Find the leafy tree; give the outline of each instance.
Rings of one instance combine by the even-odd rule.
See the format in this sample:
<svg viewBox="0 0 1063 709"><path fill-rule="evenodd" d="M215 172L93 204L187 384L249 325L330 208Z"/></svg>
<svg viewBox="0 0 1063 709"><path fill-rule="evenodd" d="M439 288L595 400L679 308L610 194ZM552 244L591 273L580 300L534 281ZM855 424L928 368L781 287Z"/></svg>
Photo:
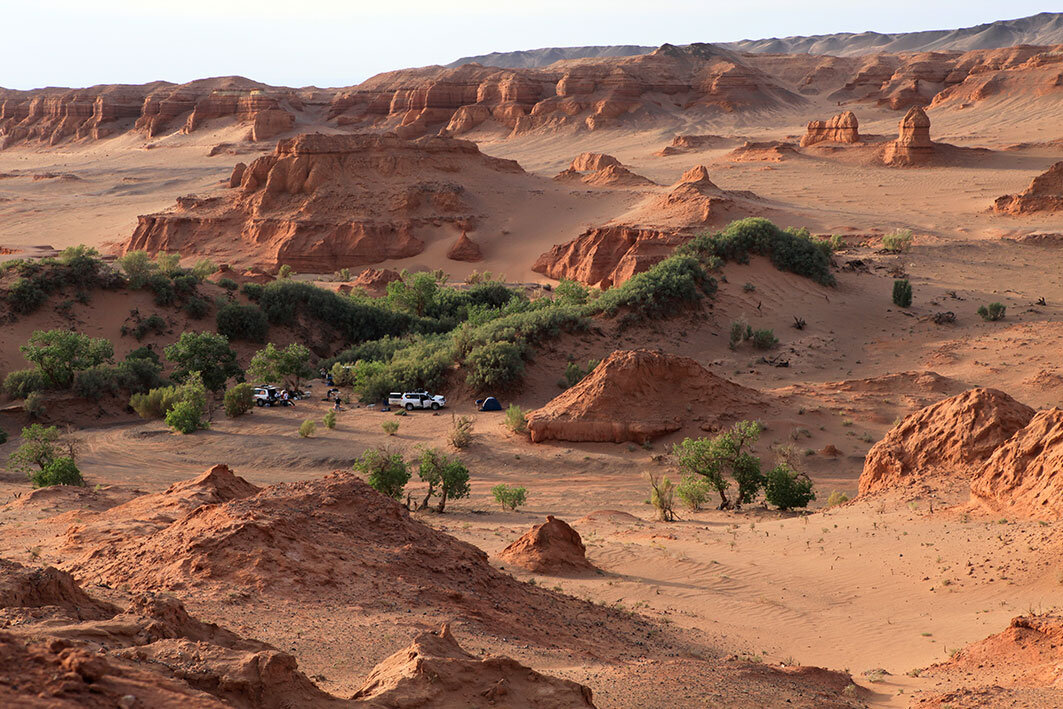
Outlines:
<svg viewBox="0 0 1063 709"><path fill-rule="evenodd" d="M692 511L698 511L708 501L713 489L709 482L703 476L693 475L686 475L676 487L676 494L685 505Z"/></svg>
<svg viewBox="0 0 1063 709"><path fill-rule="evenodd" d="M781 511L799 507L805 507L816 498L811 479L806 474L796 472L787 463L781 463L767 473L765 488L765 498L771 504L776 505Z"/></svg>
<svg viewBox="0 0 1063 709"><path fill-rule="evenodd" d="M140 250L128 252L117 260L118 265L126 275L130 288L137 289L144 287L149 277L157 268L156 264L152 261L146 251Z"/></svg>
<svg viewBox="0 0 1063 709"><path fill-rule="evenodd" d="M464 363L471 369L466 379L469 385L480 391L510 385L520 378L524 371L523 348L519 345L505 341L495 341L477 347L470 351Z"/></svg>
<svg viewBox="0 0 1063 709"><path fill-rule="evenodd" d="M166 347L164 351L166 358L177 365L173 374L174 379L181 382L192 372L200 372L205 387L210 391L216 393L223 390L228 379L232 377L240 377L243 373L237 363L235 351L230 347L228 337L211 332L183 332L178 341Z"/></svg>
<svg viewBox="0 0 1063 709"><path fill-rule="evenodd" d="M158 271L169 278L181 273L180 262L181 257L179 253L172 253L160 252L156 255L155 262Z"/></svg>
<svg viewBox="0 0 1063 709"><path fill-rule="evenodd" d="M295 391L299 390L302 380L312 378L314 374L309 363L311 353L307 347L295 342L283 349L279 349L271 342L265 347L254 355L248 369L248 375L255 380L275 384L283 383L288 390Z"/></svg>
<svg viewBox="0 0 1063 709"><path fill-rule="evenodd" d="M109 361L113 356L113 344L102 338L92 338L73 331L56 329L47 331L35 331L25 345L20 346L20 350L25 358L34 365L53 388L62 389L68 388L72 384L75 373Z"/></svg>
<svg viewBox="0 0 1063 709"><path fill-rule="evenodd" d="M235 303L229 303L220 308L216 315L217 331L232 340L243 340L251 342L264 342L268 336L269 324L266 316L259 307L252 305L242 305Z"/></svg>
<svg viewBox="0 0 1063 709"><path fill-rule="evenodd" d="M203 420L203 410L190 401L178 401L165 415L165 422L172 429L182 434L189 434L208 427L207 423Z"/></svg>
<svg viewBox="0 0 1063 709"><path fill-rule="evenodd" d="M752 421L744 421L735 424L731 430L712 438L685 439L674 446L673 452L681 469L688 473L703 476L719 495L721 500L719 509L734 509L753 500L764 484L764 477L760 470L760 460L747 451L758 439L761 429L759 423ZM738 492L733 500L728 497L727 492L731 481L725 476L729 471L738 487Z"/></svg>
<svg viewBox="0 0 1063 709"><path fill-rule="evenodd" d="M35 488L57 485L83 485L84 481L73 459L73 448L70 446L70 455L60 455L61 445L61 435L56 426L45 427L39 424L32 424L21 431L22 445L10 455L8 463L10 468L25 473Z"/></svg>
<svg viewBox="0 0 1063 709"><path fill-rule="evenodd" d="M410 479L411 475L401 455L397 453L389 453L381 449L368 449L363 454L354 464L354 470L365 476L368 484L378 492L394 499L401 499L406 485Z"/></svg>
<svg viewBox="0 0 1063 709"><path fill-rule="evenodd" d="M225 413L229 418L234 418L244 414L250 410L254 406L253 391L253 387L247 383L239 383L226 391L224 397L223 401Z"/></svg>
<svg viewBox="0 0 1063 709"><path fill-rule="evenodd" d="M469 472L465 465L459 460L450 458L435 449L424 449L419 460L419 477L429 486L419 509L426 509L431 497L437 493L440 497L436 511L443 513L448 499L458 499L468 497L470 493Z"/></svg>
<svg viewBox="0 0 1063 709"><path fill-rule="evenodd" d="M504 484L499 484L492 488L492 494L495 500L499 503L503 510L508 510L513 511L525 504L527 496L527 490L523 487L514 487Z"/></svg>
<svg viewBox="0 0 1063 709"><path fill-rule="evenodd" d="M83 486L85 483L80 471L71 457L62 456L54 459L45 465L41 470L31 473L29 477L35 488L47 487L57 485L64 485Z"/></svg>
<svg viewBox="0 0 1063 709"><path fill-rule="evenodd" d="M440 278L437 273L427 272L420 272L413 274L403 271L402 279L390 282L387 287L387 298L390 304L398 310L417 316L424 316L434 304L440 288Z"/></svg>

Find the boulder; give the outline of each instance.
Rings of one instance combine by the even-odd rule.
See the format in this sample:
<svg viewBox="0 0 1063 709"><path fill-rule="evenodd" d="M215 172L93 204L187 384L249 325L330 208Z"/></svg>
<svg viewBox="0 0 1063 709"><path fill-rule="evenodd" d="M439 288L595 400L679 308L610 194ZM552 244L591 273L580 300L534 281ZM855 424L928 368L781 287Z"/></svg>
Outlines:
<svg viewBox="0 0 1063 709"><path fill-rule="evenodd" d="M1002 444L1031 421L1035 411L996 389L976 388L937 402L906 417L869 450L859 482L859 495L866 495L894 488L929 482L933 485L952 489L966 487L974 475Z"/></svg>
<svg viewBox="0 0 1063 709"><path fill-rule="evenodd" d="M586 560L586 550L579 533L564 521L548 515L545 523L535 526L499 553L499 559L507 563L535 573L552 574L589 571L594 567Z"/></svg>
<svg viewBox="0 0 1063 709"><path fill-rule="evenodd" d="M586 441L645 442L665 434L678 431L686 424L708 426L739 418L754 407L763 407L761 394L712 374L692 358L641 349L613 352L579 383L528 415L527 421L532 441L560 440L578 442Z"/></svg>
<svg viewBox="0 0 1063 709"><path fill-rule="evenodd" d="M1063 211L1063 161L1054 164L1046 171L1034 178L1029 187L1021 193L1003 196L994 201L993 210L998 213L1004 214L1019 215L1043 212L1052 212Z"/></svg>
<svg viewBox="0 0 1063 709"><path fill-rule="evenodd" d="M800 141L800 146L805 147L824 142L849 143L860 143L860 137L858 127L858 121L854 113L849 110L831 117L828 121L816 120L808 123L806 134Z"/></svg>

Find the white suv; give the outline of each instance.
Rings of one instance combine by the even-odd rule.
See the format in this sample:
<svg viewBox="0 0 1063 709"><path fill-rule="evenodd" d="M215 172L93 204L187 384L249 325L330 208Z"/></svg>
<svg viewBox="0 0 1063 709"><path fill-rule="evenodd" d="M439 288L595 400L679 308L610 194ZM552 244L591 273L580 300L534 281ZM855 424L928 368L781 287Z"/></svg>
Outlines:
<svg viewBox="0 0 1063 709"><path fill-rule="evenodd" d="M415 409L427 409L438 410L446 405L445 397L441 395L431 395L426 392L409 392L405 393L393 392L389 394L388 401L389 406L395 406L404 407L407 411L411 411Z"/></svg>

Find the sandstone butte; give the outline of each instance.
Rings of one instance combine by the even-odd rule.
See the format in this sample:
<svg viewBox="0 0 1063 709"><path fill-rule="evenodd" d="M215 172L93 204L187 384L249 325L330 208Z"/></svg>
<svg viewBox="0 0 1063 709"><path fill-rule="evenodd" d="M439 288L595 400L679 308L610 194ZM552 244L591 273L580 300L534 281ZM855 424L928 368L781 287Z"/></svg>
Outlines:
<svg viewBox="0 0 1063 709"><path fill-rule="evenodd" d="M321 114L331 127L384 129L412 137L438 133L442 128L455 135L482 128L515 134L568 127L593 130L618 126L653 112L662 93L685 111L734 112L803 105L803 95L822 95L835 101L867 102L896 109L979 101L1010 91L1009 85L1033 82L1051 88L1057 73L1055 47L1027 46L965 52L931 52L844 57L822 56L810 63L806 54L789 56L742 54L705 43L685 47L663 46L648 54L619 58L582 59L537 69L505 69L469 64L452 68L430 67L383 73L353 87L326 90L273 87L240 77L200 80L184 84L106 85L80 89L44 89L25 91L0 89L0 148L23 143L40 142L53 145L69 140L98 140L132 130L154 139L175 131L197 131L223 117L248 127L247 139L263 140L290 129L296 117L318 121Z"/></svg>
<svg viewBox="0 0 1063 709"><path fill-rule="evenodd" d="M142 216L124 250L168 251L271 269L285 263L302 272L322 272L417 255L425 245L413 232L418 229L443 233L474 228L478 217L468 203L466 184L479 185L497 183L501 175L525 175L517 162L485 156L472 142L441 137L406 140L393 134L303 135L278 142L275 152L234 168L230 189L205 197L179 197L176 206L164 212Z"/></svg>
<svg viewBox="0 0 1063 709"><path fill-rule="evenodd" d="M949 488L966 488L974 475L999 447L1033 418L1034 410L1000 391L986 388L975 388L940 401L907 416L869 450L859 482L859 495L866 495L894 488L904 488L927 482Z"/></svg>
<svg viewBox="0 0 1063 709"><path fill-rule="evenodd" d="M883 161L886 165L897 166L911 166L929 163L937 153L936 144L930 140L930 119L921 107L912 107L900 121L898 138L885 146L883 154Z"/></svg>
<svg viewBox="0 0 1063 709"><path fill-rule="evenodd" d="M550 574L559 574L590 571L594 568L586 558L586 549L579 533L564 521L548 515L546 522L535 526L500 552L498 558L504 562L532 572Z"/></svg>
<svg viewBox="0 0 1063 709"><path fill-rule="evenodd" d="M1063 211L1063 161L1054 164L1046 171L1034 178L1029 187L1024 191L1018 194L1002 196L994 202L993 210L998 213L1020 215L1038 212L1050 212Z"/></svg>
<svg viewBox="0 0 1063 709"><path fill-rule="evenodd" d="M710 426L727 420L740 418L743 413L763 402L760 394L712 374L693 359L649 350L614 351L579 383L528 415L527 421L532 441L560 440L578 442L582 441L643 442L688 426ZM679 413L671 402L676 391L684 391L687 399L698 404L694 411Z"/></svg>
<svg viewBox="0 0 1063 709"><path fill-rule="evenodd" d="M800 140L800 146L805 147L824 142L846 143L851 144L860 142L857 116L851 111L846 111L832 117L828 121L816 120L807 123L806 135Z"/></svg>

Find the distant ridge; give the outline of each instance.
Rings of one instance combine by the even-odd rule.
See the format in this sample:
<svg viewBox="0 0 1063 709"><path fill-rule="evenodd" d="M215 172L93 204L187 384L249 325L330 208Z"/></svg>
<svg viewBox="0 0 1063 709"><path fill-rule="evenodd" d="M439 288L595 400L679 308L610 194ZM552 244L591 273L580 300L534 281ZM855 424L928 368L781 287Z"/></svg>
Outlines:
<svg viewBox="0 0 1063 709"><path fill-rule="evenodd" d="M876 53L918 52L939 50L966 51L981 49L994 49L1018 45L1046 45L1063 44L1063 13L1046 12L1027 17L993 22L966 28L888 34L869 32L745 40L717 45L740 52L800 54L829 54L839 56L854 56ZM460 58L446 66L453 67L475 62L483 65L507 68L532 68L546 66L560 60L602 57L624 57L652 52L655 47L635 45L547 48L510 52L500 52Z"/></svg>

